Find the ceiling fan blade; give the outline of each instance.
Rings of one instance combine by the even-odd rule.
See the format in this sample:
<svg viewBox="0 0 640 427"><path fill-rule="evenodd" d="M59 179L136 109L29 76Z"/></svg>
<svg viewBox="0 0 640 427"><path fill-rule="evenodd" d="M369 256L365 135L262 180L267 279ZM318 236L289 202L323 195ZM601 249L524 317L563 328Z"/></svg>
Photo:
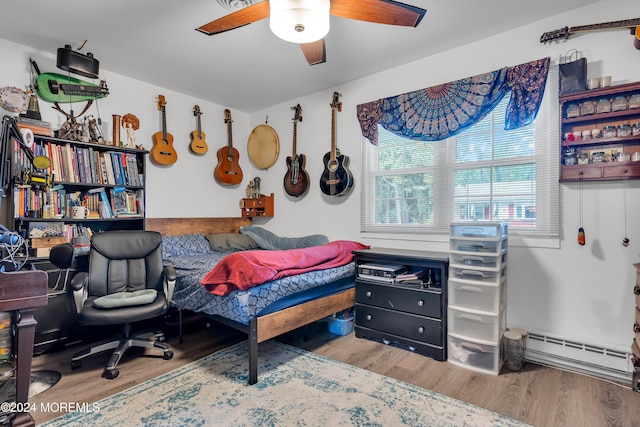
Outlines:
<svg viewBox="0 0 640 427"><path fill-rule="evenodd" d="M250 24L269 17L270 13L269 1L266 0L244 8L195 29L207 35L213 35L237 28Z"/></svg>
<svg viewBox="0 0 640 427"><path fill-rule="evenodd" d="M357 20L385 24L417 27L427 11L421 8L409 5L392 0L331 0L330 11L331 15Z"/></svg>
<svg viewBox="0 0 640 427"><path fill-rule="evenodd" d="M299 44L310 66L326 62L326 53L324 39L319 40L314 42Z"/></svg>

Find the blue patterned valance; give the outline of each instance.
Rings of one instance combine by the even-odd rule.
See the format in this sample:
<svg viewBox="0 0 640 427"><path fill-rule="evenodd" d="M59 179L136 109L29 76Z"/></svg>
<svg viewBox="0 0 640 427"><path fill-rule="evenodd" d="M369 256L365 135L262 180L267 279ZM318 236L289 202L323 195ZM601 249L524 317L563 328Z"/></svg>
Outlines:
<svg viewBox="0 0 640 427"><path fill-rule="evenodd" d="M377 144L378 124L395 134L406 138L425 141L433 141L445 139L457 134L479 121L492 111L507 93L511 90L511 98L506 112L505 129L514 129L527 125L534 120L540 106L544 91L550 62L550 58L543 59L423 89L358 105L357 113L363 135L373 144Z"/></svg>

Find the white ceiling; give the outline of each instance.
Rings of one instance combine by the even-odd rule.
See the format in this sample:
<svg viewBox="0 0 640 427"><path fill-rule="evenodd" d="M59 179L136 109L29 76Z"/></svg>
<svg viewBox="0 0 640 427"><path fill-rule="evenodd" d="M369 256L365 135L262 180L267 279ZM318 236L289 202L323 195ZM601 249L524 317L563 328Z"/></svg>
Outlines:
<svg viewBox="0 0 640 427"><path fill-rule="evenodd" d="M210 37L198 32L194 28L230 13L215 0L119 0L99 1L61 0L12 0L3 2L0 37L54 55L58 48L68 44L78 50L86 40L82 53L91 52L100 62L101 68L221 105L249 113L314 92L338 86L342 83L449 49L598 1L590 0L402 0L407 3L426 9L427 13L417 28L391 26L331 17L331 29L326 39L327 63L308 66L299 46L279 39L270 32L268 19ZM221 0L226 3L238 3L243 0Z"/></svg>

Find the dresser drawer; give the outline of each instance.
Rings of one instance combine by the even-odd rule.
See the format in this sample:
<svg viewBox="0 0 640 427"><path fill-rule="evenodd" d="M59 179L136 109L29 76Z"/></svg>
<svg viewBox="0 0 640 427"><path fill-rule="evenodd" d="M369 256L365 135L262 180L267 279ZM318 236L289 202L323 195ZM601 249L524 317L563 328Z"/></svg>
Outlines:
<svg viewBox="0 0 640 427"><path fill-rule="evenodd" d="M503 277L500 285L487 285L470 281L449 279L449 307L468 309L497 314L499 312L501 303L506 301L506 277Z"/></svg>
<svg viewBox="0 0 640 427"><path fill-rule="evenodd" d="M466 368L485 373L498 375L502 362L500 354L500 344L487 344L450 335L448 337L448 361Z"/></svg>
<svg viewBox="0 0 640 427"><path fill-rule="evenodd" d="M506 237L508 228L508 224L506 223L485 223L481 224L475 223L450 223L450 235L454 236L482 238L492 237L498 239L502 237Z"/></svg>
<svg viewBox="0 0 640 427"><path fill-rule="evenodd" d="M356 286L356 303L360 303L425 316L439 318L443 316L441 305L442 295L441 291L410 289L397 286L380 285L366 282L357 281Z"/></svg>
<svg viewBox="0 0 640 427"><path fill-rule="evenodd" d="M391 310L363 305L356 303L356 325L359 326L427 343L438 346L443 345L442 323L439 319L435 319Z"/></svg>
<svg viewBox="0 0 640 427"><path fill-rule="evenodd" d="M506 264L501 271L488 271L471 268L457 267L450 267L450 279L459 280L465 280L473 283L489 285L494 285L496 286L500 284L503 276L506 276Z"/></svg>
<svg viewBox="0 0 640 427"><path fill-rule="evenodd" d="M498 270L507 262L507 253L486 255L476 253L462 252L451 252L450 257L450 266L455 266L463 268L486 269Z"/></svg>
<svg viewBox="0 0 640 427"><path fill-rule="evenodd" d="M487 238L485 239L458 238L454 237L450 237L450 252L468 252L482 254L500 254L507 250L508 240L506 237L499 240L495 240Z"/></svg>
<svg viewBox="0 0 640 427"><path fill-rule="evenodd" d="M505 328L505 316L497 314L485 314L478 312L466 311L449 306L448 311L448 330L450 333L483 341L498 343Z"/></svg>

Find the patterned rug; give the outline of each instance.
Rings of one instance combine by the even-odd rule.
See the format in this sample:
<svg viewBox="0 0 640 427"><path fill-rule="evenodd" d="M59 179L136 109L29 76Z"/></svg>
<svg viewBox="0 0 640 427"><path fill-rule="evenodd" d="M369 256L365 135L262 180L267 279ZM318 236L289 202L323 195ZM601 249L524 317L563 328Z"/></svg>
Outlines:
<svg viewBox="0 0 640 427"><path fill-rule="evenodd" d="M252 387L247 384L248 366L247 343L243 342L219 351L192 363L104 399L84 411L66 414L42 425L48 427L61 426L195 426L428 426L527 426L519 421L449 397L271 340L259 346L260 358L258 383Z"/></svg>

